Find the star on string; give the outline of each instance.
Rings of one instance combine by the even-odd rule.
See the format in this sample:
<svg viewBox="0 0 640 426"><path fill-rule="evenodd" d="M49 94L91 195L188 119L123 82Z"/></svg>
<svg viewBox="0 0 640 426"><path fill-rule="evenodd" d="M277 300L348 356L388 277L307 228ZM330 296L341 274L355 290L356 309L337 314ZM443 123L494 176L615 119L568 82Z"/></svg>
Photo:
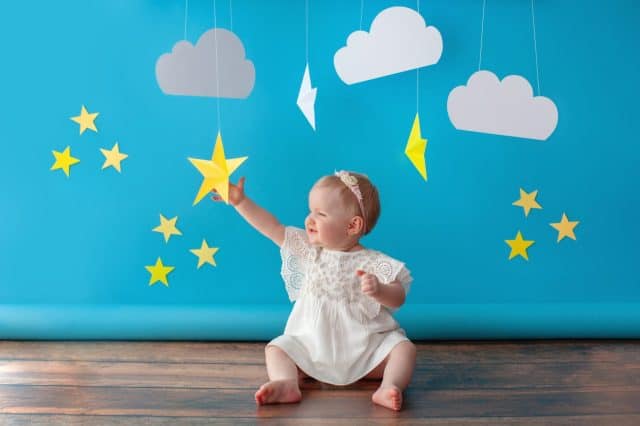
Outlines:
<svg viewBox="0 0 640 426"><path fill-rule="evenodd" d="M203 176L203 180L193 203L194 206L199 202L211 191L215 190L224 201L228 204L229 182L229 177L248 157L241 157L229 159L225 158L224 148L220 132L218 133L211 160L187 158Z"/></svg>
<svg viewBox="0 0 640 426"><path fill-rule="evenodd" d="M427 144L427 139L423 138L421 134L419 116L417 112L413 124L405 149L405 154L426 182L427 176L425 155Z"/></svg>

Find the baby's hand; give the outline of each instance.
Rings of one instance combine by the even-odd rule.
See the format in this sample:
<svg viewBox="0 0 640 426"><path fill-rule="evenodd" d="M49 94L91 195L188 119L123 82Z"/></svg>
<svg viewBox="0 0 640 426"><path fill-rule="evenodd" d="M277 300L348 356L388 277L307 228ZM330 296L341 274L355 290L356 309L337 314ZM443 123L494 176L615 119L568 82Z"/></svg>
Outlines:
<svg viewBox="0 0 640 426"><path fill-rule="evenodd" d="M361 290L364 294L373 297L379 293L381 284L375 275L367 273L362 270L357 270L356 273L360 278Z"/></svg>
<svg viewBox="0 0 640 426"><path fill-rule="evenodd" d="M243 200L245 196L244 191L244 187L245 177L241 177L239 180L237 185L232 184L234 183L229 182L229 202L232 206L236 206ZM213 194L211 198L215 201L221 201L222 199L214 189L212 192Z"/></svg>

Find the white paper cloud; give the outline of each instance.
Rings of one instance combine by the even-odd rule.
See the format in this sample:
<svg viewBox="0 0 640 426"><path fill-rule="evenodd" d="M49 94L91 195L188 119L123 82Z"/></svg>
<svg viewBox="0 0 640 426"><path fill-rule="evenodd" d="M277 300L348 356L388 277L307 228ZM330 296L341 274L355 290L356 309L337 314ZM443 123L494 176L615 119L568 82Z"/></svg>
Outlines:
<svg viewBox="0 0 640 426"><path fill-rule="evenodd" d="M500 81L496 75L489 71L481 70L471 75L466 86L462 85L455 88L450 92L447 102L447 109L450 120L457 129L470 131L541 140L545 140L552 134L556 127L558 119L558 110L551 99L541 96L533 96L532 87L526 79L517 75L510 75Z"/></svg>
<svg viewBox="0 0 640 426"><path fill-rule="evenodd" d="M177 42L174 46L171 53L166 53L160 56L156 63L156 79L164 94L229 98L247 98L253 89L255 78L255 69L253 63L245 57L245 51L241 40L232 32L225 29L209 29L200 37L195 46L185 40ZM217 48L219 80L216 84L216 37L217 38Z"/></svg>
<svg viewBox="0 0 640 426"><path fill-rule="evenodd" d="M352 84L430 65L437 63L441 56L443 48L442 38L438 29L432 26L427 27L424 19L419 13L412 9L404 7L392 7L384 10L377 15L373 21L369 32L363 31L356 31L350 34L347 40L347 45L339 49L334 56L334 66L339 77L347 84Z"/></svg>

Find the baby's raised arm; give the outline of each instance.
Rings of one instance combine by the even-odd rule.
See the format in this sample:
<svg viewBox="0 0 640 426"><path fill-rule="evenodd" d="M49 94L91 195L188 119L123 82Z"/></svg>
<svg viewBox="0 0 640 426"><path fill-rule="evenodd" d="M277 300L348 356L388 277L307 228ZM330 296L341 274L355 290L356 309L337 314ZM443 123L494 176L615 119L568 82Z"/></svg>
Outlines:
<svg viewBox="0 0 640 426"><path fill-rule="evenodd" d="M257 230L280 247L284 241L285 231L285 227L269 212L258 205L245 195L244 190L245 177L241 177L237 185L229 183L229 202L244 219ZM214 195L213 200L220 200L219 195Z"/></svg>

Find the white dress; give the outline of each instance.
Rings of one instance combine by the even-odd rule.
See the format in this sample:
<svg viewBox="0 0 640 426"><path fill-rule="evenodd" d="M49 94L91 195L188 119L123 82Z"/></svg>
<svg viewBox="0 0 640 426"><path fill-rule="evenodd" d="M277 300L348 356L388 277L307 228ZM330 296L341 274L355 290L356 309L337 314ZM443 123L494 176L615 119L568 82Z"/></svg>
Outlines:
<svg viewBox="0 0 640 426"><path fill-rule="evenodd" d="M366 249L348 252L325 249L311 245L304 230L287 226L281 250L282 262L282 274L290 300L295 303L288 319L284 334L269 342L287 353L299 368L308 375L322 382L337 385L346 385L361 379L383 361L396 344L408 340L404 332L391 314L392 310L379 304L375 299L362 293L356 270L360 269L376 275L381 283L388 283L397 279L408 293L412 277L403 263L375 250Z"/></svg>

